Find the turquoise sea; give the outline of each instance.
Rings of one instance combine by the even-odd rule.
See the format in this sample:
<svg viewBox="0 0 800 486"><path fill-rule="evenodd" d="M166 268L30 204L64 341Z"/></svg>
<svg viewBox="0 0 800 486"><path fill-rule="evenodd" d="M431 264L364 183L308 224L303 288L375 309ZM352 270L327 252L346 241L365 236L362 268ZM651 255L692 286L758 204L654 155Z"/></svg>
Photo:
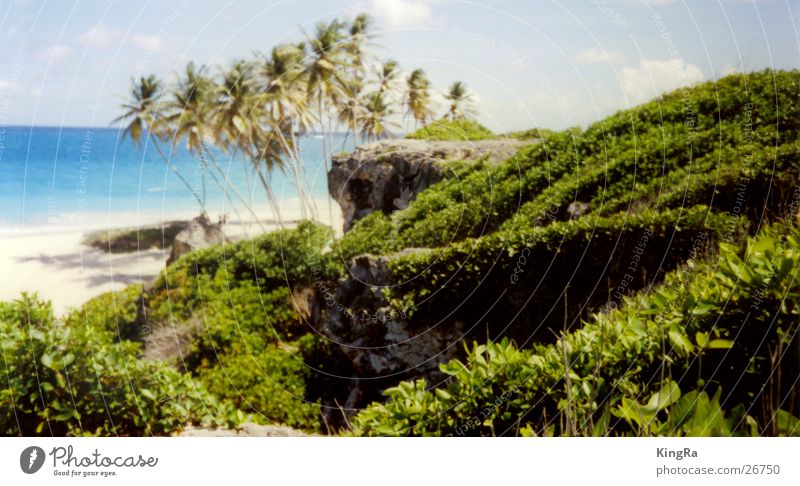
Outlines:
<svg viewBox="0 0 800 486"><path fill-rule="evenodd" d="M43 127L18 127L0 127L0 231L10 232L40 229L68 229L75 226L124 226L197 214L199 206L189 190L169 169L152 144L135 145L117 128ZM220 186L207 174L203 175L202 164L182 146L177 146L169 156L171 162L198 192L205 186L207 211L212 218L225 214L230 218L234 216L231 205ZM321 136L308 135L300 140L307 190L315 199L328 198ZM242 157L216 153L216 158L237 189L257 207L267 207L267 197L251 172L247 174ZM276 170L270 177L277 199L288 201L298 197L293 175ZM334 153L343 150L341 135L333 135ZM227 188L241 214L246 214L235 195ZM217 172L217 178L224 185L222 178ZM272 218L268 212L263 218Z"/></svg>

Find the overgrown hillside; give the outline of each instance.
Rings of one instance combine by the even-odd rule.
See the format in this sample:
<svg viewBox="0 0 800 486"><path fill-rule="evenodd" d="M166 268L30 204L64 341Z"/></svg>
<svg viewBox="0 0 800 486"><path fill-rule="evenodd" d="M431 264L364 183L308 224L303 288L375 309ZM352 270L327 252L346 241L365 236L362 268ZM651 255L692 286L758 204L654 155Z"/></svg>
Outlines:
<svg viewBox="0 0 800 486"><path fill-rule="evenodd" d="M167 268L153 285L97 298L58 324L38 311L34 322L68 328L77 339L103 332L100 356L122 360L133 380L126 392L138 397L154 370L162 370L170 403L185 408L107 413L95 403L100 389L124 387L117 381L90 383L70 415L68 375L90 367L97 353L74 354L45 388L33 380L18 380L0 395L5 410L24 398L30 419L25 433L49 433L36 422L56 415L66 433L110 433L119 421L132 424L125 433L168 433L184 426L173 414L186 410L186 423L277 422L322 433L342 428L361 435L617 434L621 435L788 434L798 433L798 269L799 235L795 225L800 174L800 72L763 71L684 89L601 120L584 130L546 131L506 162L445 161L446 177L391 211L373 211L337 241L328 229L311 223L234 244L191 253ZM45 349L30 348L30 309L47 309L29 299L2 307L3 331L18 338L3 341L4 354L16 357L4 372L45 367ZM70 344L44 334L48 349L70 350ZM2 427L13 434L15 417L5 414ZM177 382L192 392L170 393ZM53 393L64 410L54 410ZM78 427L91 418L92 428Z"/></svg>

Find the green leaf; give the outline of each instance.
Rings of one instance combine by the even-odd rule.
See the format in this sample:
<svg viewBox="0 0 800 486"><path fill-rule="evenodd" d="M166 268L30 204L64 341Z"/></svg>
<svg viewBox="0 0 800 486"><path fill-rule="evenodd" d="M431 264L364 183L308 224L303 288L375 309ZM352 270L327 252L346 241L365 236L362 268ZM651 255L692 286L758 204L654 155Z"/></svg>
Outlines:
<svg viewBox="0 0 800 486"><path fill-rule="evenodd" d="M659 391L651 396L645 408L651 411L658 411L662 410L676 402L680 398L681 394L679 386L674 381L669 380Z"/></svg>
<svg viewBox="0 0 800 486"><path fill-rule="evenodd" d="M796 437L800 436L800 419L783 410L778 410L775 416L776 426L777 424L778 433L785 436Z"/></svg>
<svg viewBox="0 0 800 486"><path fill-rule="evenodd" d="M708 333L702 332L697 332L695 337L697 345L703 349L708 341Z"/></svg>
<svg viewBox="0 0 800 486"><path fill-rule="evenodd" d="M733 342L729 340L723 339L714 339L709 342L709 349L729 349L733 346Z"/></svg>
<svg viewBox="0 0 800 486"><path fill-rule="evenodd" d="M438 387L435 391L436 394L440 399L448 401L452 399L452 395L445 390Z"/></svg>
<svg viewBox="0 0 800 486"><path fill-rule="evenodd" d="M693 344L689 340L682 332L674 331L669 331L668 335L670 342L675 350L679 352L681 355L686 356L692 352L694 348Z"/></svg>

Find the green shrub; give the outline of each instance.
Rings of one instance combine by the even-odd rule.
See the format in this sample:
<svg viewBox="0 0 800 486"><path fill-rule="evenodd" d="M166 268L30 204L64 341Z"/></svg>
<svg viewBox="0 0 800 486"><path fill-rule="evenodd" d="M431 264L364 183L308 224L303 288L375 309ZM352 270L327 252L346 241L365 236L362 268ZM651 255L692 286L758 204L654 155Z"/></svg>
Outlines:
<svg viewBox="0 0 800 486"><path fill-rule="evenodd" d="M451 119L443 118L435 121L407 135L406 139L414 139L440 141L466 141L489 140L497 138L491 131L474 120L462 117L461 118Z"/></svg>
<svg viewBox="0 0 800 486"><path fill-rule="evenodd" d="M223 407L195 381L163 363L141 360L138 345L129 341L114 342L114 331L83 324L67 326L55 321L51 305L24 294L22 300L0 304L0 326L3 380L6 384L0 391L0 427L4 435L136 435L157 435L168 434L195 424L222 425L234 423L244 418L232 409Z"/></svg>
<svg viewBox="0 0 800 486"><path fill-rule="evenodd" d="M538 140L543 139L552 135L557 132L552 130L543 128L533 128L533 129L511 132L501 135L500 134L500 138L508 138L520 140Z"/></svg>
<svg viewBox="0 0 800 486"><path fill-rule="evenodd" d="M313 266L322 259L322 251L333 235L330 228L303 220L297 228L271 232L252 239L213 247L189 253L168 267L157 279L151 291L150 307L153 319L185 319L214 299L229 302L228 292L240 285L253 285L263 292L268 293L282 287L289 289L302 288L310 284L314 278Z"/></svg>
<svg viewBox="0 0 800 486"><path fill-rule="evenodd" d="M121 340L136 340L140 337L143 318L141 314L141 302L146 296L142 285L136 284L127 287L123 290L118 292L108 292L91 299L79 308L69 313L66 318L66 326L71 327L86 326L107 331Z"/></svg>
<svg viewBox="0 0 800 486"><path fill-rule="evenodd" d="M253 239L193 252L184 256L164 271L153 286L148 298L148 317L156 326L191 325L198 327L180 363L230 409L241 407L251 413L254 420L267 423L276 422L312 430L319 428L319 407L306 398L306 380L309 376L295 342L308 332L308 326L299 313L297 292L313 286L315 281L332 279L341 272L323 252L333 234L329 228L309 222L301 222L297 228L272 232Z"/></svg>
<svg viewBox="0 0 800 486"><path fill-rule="evenodd" d="M249 412L253 421L267 424L275 422L294 427L317 432L319 425L319 406L306 400L305 379L309 376L309 371L295 349L286 349L271 345L260 351L244 349L242 345L238 344L226 348L215 367L201 369L199 373L200 380L205 383L209 391L224 401L231 403L232 407Z"/></svg>
<svg viewBox="0 0 800 486"><path fill-rule="evenodd" d="M778 216L786 210L780 206L797 179L797 158L800 110L792 100L800 89L800 71L768 71L736 75L671 93L651 102L607 117L584 130L571 129L546 135L542 143L526 147L505 163L493 165L479 164L452 172L446 179L420 193L410 207L387 216L378 215L351 230L339 244L345 261L360 253L387 254L407 248L431 248L486 235L504 229L527 228L539 220L546 224L592 213L607 216L622 212L637 212L649 208L658 210L700 205L709 206L713 212L740 212L754 221ZM737 203L737 189L743 178L749 178L744 204ZM576 216L569 208L575 202L587 205L588 210Z"/></svg>
<svg viewBox="0 0 800 486"><path fill-rule="evenodd" d="M718 256L705 262L691 261L686 268L672 273L662 286L633 298L625 298L625 305L596 315L579 330L563 334L556 343L519 351L509 340L473 346L464 362L456 360L441 366L441 371L451 377L447 383L430 391L424 381L406 382L387 390L388 402L372 405L355 417L353 433L359 435L695 435L800 435L798 390L794 381L800 372L800 344L795 337L800 325L800 229L774 226L749 239L743 255L737 246L722 243Z"/></svg>

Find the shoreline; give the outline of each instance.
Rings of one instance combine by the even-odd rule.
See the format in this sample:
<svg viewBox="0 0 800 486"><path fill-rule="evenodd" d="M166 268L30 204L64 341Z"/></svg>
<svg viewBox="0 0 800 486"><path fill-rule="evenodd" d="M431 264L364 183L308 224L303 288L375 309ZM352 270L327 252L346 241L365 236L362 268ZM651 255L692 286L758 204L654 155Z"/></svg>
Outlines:
<svg viewBox="0 0 800 486"><path fill-rule="evenodd" d="M188 221L185 212L176 212L157 221L103 214L104 221L96 220L90 224L29 226L17 228L11 227L0 228L0 268L4 269L6 278L0 280L0 302L18 299L23 292L38 294L40 298L50 300L57 315L62 316L68 311L103 293L121 290L130 284L151 282L164 268L172 247L141 249L123 252L111 252L92 247L87 240L103 233L136 232L180 221ZM260 221L227 221L223 228L226 243L251 238L280 228L274 220L264 219ZM290 228L297 223L299 212L294 208L282 207L284 225ZM333 226L337 233L341 231L341 216L337 206ZM326 215L320 214L321 224L328 224ZM318 208L326 207L318 203Z"/></svg>

